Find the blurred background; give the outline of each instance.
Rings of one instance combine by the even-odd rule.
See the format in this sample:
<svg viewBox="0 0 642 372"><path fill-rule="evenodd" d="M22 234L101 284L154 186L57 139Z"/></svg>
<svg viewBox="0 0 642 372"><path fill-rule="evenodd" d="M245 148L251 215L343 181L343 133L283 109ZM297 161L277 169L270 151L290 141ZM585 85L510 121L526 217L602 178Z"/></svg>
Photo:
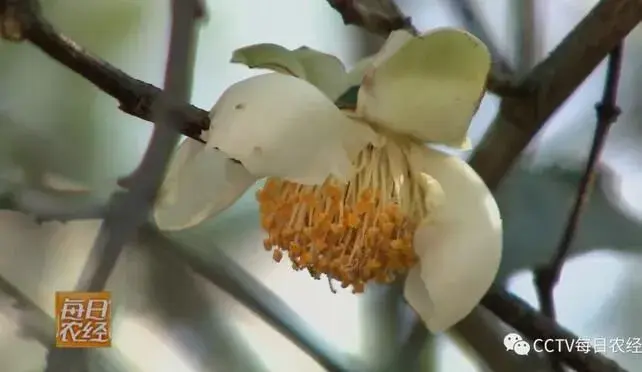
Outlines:
<svg viewBox="0 0 642 372"><path fill-rule="evenodd" d="M374 288L360 297L347 292L331 293L325 281L314 281L305 273L292 271L288 263L275 264L262 247L253 188L230 210L198 227L161 241L144 237L127 248L109 282L116 308L113 347L91 353L90 371L190 372L215 371L325 371L319 364L263 320L220 288L199 276L161 247L164 243L195 256L204 265L217 265L231 259L305 320L305 332L360 371L370 371L390 360L408 335L407 311L399 301L398 288ZM0 41L0 184L3 192L18 184L33 188L42 183L42 174L56 174L92 189L99 198L116 189L115 179L134 170L147 145L152 125L118 111L116 101L27 43L16 44ZM642 264L642 173L640 169L642 130L641 94L642 34L639 27L626 39L619 104L623 111L609 138L596 187L556 293L559 322L577 334L591 338L642 337L642 278L639 274ZM537 307L529 266L546 261L556 247L571 206L595 125L594 104L600 99L605 72L603 63L549 122L496 193L505 221L505 251L498 281ZM268 42L292 48L304 45L339 56L349 66L377 49L383 41L353 27L345 27L339 15L323 0L208 0L209 19L200 32L191 103L208 110L231 83L261 72L228 63L234 49L250 44ZM169 5L159 0L50 0L43 3L47 18L61 31L81 45L136 78L161 87L167 46ZM32 218L16 212L0 211L0 274L53 317L55 290L72 290L85 263L99 224L98 220L36 224ZM596 0L473 1L491 38L508 61L522 73L547 55L591 8ZM20 318L9 297L0 295L0 367L6 372L36 372L44 369L46 349L36 341L19 333ZM485 367L443 334L430 339L424 346L419 365L422 371L483 371ZM397 2L419 29L463 25L455 0L404 0ZM473 142L478 144L497 111L499 98L487 94L470 130ZM642 370L642 354L606 352L628 370Z"/></svg>

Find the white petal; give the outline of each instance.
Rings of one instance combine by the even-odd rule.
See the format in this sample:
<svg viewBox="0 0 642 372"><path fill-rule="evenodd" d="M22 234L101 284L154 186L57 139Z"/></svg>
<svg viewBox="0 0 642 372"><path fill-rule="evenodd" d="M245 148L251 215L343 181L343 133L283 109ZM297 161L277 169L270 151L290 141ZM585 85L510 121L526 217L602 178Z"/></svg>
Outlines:
<svg viewBox="0 0 642 372"><path fill-rule="evenodd" d="M419 315L421 319L429 319L434 313L434 306L427 288L421 277L421 268L418 265L410 270L406 278L404 286L404 294L407 300L415 312Z"/></svg>
<svg viewBox="0 0 642 372"><path fill-rule="evenodd" d="M391 56L408 41L413 38L412 34L404 30L398 30L392 32L378 53L369 57L363 59L356 63L354 67L348 72L345 83L346 89L361 84L364 76L368 71L374 67L379 65Z"/></svg>
<svg viewBox="0 0 642 372"><path fill-rule="evenodd" d="M255 44L234 51L231 62L244 64L251 68L264 68L298 77L307 81L323 92L333 101L346 91L348 87L346 80L346 71L342 62L335 56L306 47L302 47L291 50L275 44Z"/></svg>
<svg viewBox="0 0 642 372"><path fill-rule="evenodd" d="M409 32L405 30L396 30L391 33L382 47L379 51L374 57L372 64L375 68L379 66L390 58L398 52L400 48L415 37L414 35Z"/></svg>
<svg viewBox="0 0 642 372"><path fill-rule="evenodd" d="M376 56L372 56L363 59L355 64L355 65L348 73L346 79L346 87L349 88L361 84L364 76L367 70L371 67L374 60Z"/></svg>
<svg viewBox="0 0 642 372"><path fill-rule="evenodd" d="M153 215L156 223L161 230L181 230L197 225L207 218L220 213L236 201L257 180L242 165L235 163L224 154L188 137L179 147L171 162L165 179L154 207Z"/></svg>
<svg viewBox="0 0 642 372"><path fill-rule="evenodd" d="M338 97L348 89L346 78L347 74L343 63L335 56L317 51L307 47L302 47L292 51L305 69L306 76L306 80L324 93L331 101L335 101Z"/></svg>
<svg viewBox="0 0 642 372"><path fill-rule="evenodd" d="M426 290L418 290L417 283L408 282L405 289L405 296L410 305L415 309L432 332L439 332L450 327L470 313L490 287L499 267L502 245L502 224L497 204L487 187L475 172L461 159L426 149L422 152L424 159L424 170L439 182L445 193L445 201L440 210L435 224L420 227L415 235L414 244L420 257L421 278ZM424 304L428 295L434 307L427 314Z"/></svg>
<svg viewBox="0 0 642 372"><path fill-rule="evenodd" d="M402 37L374 60L375 67L367 72L359 91L357 106L357 113L367 120L396 132L410 135L425 142L437 143L459 148L465 141L470 122L477 109L484 92L487 75L490 69L490 55L484 44L472 35L464 31L445 28L412 39L403 43ZM387 56L397 48L393 55Z"/></svg>
<svg viewBox="0 0 642 372"><path fill-rule="evenodd" d="M272 73L253 77L235 84L226 91L212 110L212 120L206 146L218 148L232 158L240 160L251 173L258 177L278 177L305 184L320 184L330 175L346 181L354 172L352 161L360 150L368 143L375 141L378 137L372 129L348 118L325 96L316 88L302 80L286 75Z"/></svg>
<svg viewBox="0 0 642 372"><path fill-rule="evenodd" d="M292 75L304 79L306 78L305 70L296 56L288 49L276 44L265 43L263 44L255 44L238 49L234 51L230 62L243 64L251 68L262 68Z"/></svg>

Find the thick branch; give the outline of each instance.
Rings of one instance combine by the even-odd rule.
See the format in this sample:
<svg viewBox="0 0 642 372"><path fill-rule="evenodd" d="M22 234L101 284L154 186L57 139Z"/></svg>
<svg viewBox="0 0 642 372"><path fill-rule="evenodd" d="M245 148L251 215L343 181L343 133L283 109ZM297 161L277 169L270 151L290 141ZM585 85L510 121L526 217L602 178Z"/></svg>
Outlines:
<svg viewBox="0 0 642 372"><path fill-rule="evenodd" d="M487 294L482 301L483 305L505 322L513 327L530 340L539 339L566 339L569 343L578 340L578 336L563 328L547 317L539 313L522 300L504 291L498 291ZM575 370L585 372L627 372L616 363L591 349L589 353L583 353L564 350L557 351L553 356L562 360Z"/></svg>
<svg viewBox="0 0 642 372"><path fill-rule="evenodd" d="M0 24L9 26L2 27L0 34L6 39L17 41L24 39L28 40L48 55L73 71L81 75L100 89L119 101L119 108L126 113L148 121L152 121L152 108L160 98L161 90L155 86L136 79L97 57L93 56L73 41L56 31L52 25L42 17L37 1L29 0L24 1L16 0L0 0ZM198 140L201 130L209 128L209 121L208 112L186 103L181 103L174 113L177 117L173 121L180 133Z"/></svg>
<svg viewBox="0 0 642 372"><path fill-rule="evenodd" d="M478 148L470 162L473 167L490 188L495 188L523 149L544 125L548 119L597 66L628 34L642 20L642 0L603 0L589 13L543 62L536 66L523 82L522 87L530 92L522 97L504 97L499 113L492 128Z"/></svg>

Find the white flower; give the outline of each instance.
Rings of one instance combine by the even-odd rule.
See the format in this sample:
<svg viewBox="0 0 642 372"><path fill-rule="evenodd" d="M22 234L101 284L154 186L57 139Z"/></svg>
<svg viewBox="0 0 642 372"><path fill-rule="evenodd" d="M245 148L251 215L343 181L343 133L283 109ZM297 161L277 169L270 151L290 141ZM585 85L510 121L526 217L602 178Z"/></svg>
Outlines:
<svg viewBox="0 0 642 372"><path fill-rule="evenodd" d="M470 34L456 29L438 29L417 38L403 31L394 32L379 53L348 74L336 58L304 47L293 51L267 44L244 48L236 52L232 61L279 71L249 78L230 87L213 108L210 130L203 135L206 145L190 140L183 142L174 158L155 211L155 219L160 229L175 230L191 227L231 205L256 179L267 178L264 187L257 193L263 229L268 233L264 244L277 262L287 253L296 269L306 269L317 279L322 273L359 293L370 280L387 283L406 273L405 298L433 332L444 330L468 315L491 285L498 268L501 252L501 220L494 198L478 175L463 160L426 147L425 142L465 148L467 129L483 95L491 58L484 44ZM361 81L355 110L341 110L332 102L347 88Z"/></svg>

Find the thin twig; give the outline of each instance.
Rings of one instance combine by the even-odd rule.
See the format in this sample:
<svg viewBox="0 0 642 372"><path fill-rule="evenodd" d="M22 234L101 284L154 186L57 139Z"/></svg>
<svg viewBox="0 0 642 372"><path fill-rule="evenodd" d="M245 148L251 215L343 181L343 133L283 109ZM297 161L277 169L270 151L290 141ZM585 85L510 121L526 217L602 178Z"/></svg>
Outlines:
<svg viewBox="0 0 642 372"><path fill-rule="evenodd" d="M108 205L105 218L92 249L88 263L83 270L76 290L92 292L103 290L110 275L125 244L133 238L138 230L146 221L170 157L179 139L179 134L172 125L177 103L188 101L191 88L191 82L196 24L197 4L195 0L188 2L173 0L170 38L164 92L156 101L152 109L153 118L156 123L148 148L135 174L134 182L128 192L121 194L117 193L113 195ZM78 361L82 360L82 352L50 347L45 372L76 370Z"/></svg>
<svg viewBox="0 0 642 372"><path fill-rule="evenodd" d="M582 213L589 199L595 176L595 168L607 138L608 133L621 111L617 106L617 91L620 78L622 51L622 43L610 53L605 85L601 102L596 105L597 117L597 123L592 146L590 151L585 170L580 181L576 198L554 258L546 266L535 269L535 281L541 309L545 315L555 319L554 289L559 279L564 262L569 252L579 224Z"/></svg>
<svg viewBox="0 0 642 372"><path fill-rule="evenodd" d="M475 151L469 163L491 189L495 188L518 156L544 125L548 119L600 63L629 33L642 19L642 0L601 0L554 50L528 74L521 84L530 93L521 97L504 97L497 115L491 128Z"/></svg>
<svg viewBox="0 0 642 372"><path fill-rule="evenodd" d="M55 321L25 294L0 274L0 291L9 296L15 301L14 308L20 311L18 323L20 331L25 337L34 338L47 348L55 344Z"/></svg>
<svg viewBox="0 0 642 372"><path fill-rule="evenodd" d="M0 275L0 291L13 299L14 303L13 308L19 313L14 316L17 318L16 322L19 327L19 336L25 338L34 339L46 348L55 345L55 331L56 325L54 319L35 303L23 292L4 277ZM110 357L109 364L112 368L119 364L123 357L118 349L113 349L109 351ZM87 372L87 370L82 370L79 372ZM11 308L8 312L12 312Z"/></svg>
<svg viewBox="0 0 642 372"><path fill-rule="evenodd" d="M394 1L390 0L327 0L328 4L340 14L345 25L354 25L365 29L375 34L386 37L393 31L401 29L405 29L416 35L417 29L413 26L410 18L404 15Z"/></svg>
<svg viewBox="0 0 642 372"><path fill-rule="evenodd" d="M132 77L105 61L91 54L66 36L58 32L41 14L39 2L35 0L0 0L0 27L0 36L8 40L17 41L28 40L52 58L82 76L104 92L118 100L120 109L126 113L148 121L153 121L152 110L161 96L161 89ZM172 115L176 117L172 122L182 134L200 141L200 132L209 127L209 112L183 102L174 108Z"/></svg>

